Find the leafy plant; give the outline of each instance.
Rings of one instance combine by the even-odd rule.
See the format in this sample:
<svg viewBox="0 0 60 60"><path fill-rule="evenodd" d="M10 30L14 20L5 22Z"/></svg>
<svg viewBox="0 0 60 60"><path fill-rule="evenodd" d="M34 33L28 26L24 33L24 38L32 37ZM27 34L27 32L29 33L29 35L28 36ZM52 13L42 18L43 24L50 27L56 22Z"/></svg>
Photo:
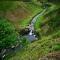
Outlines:
<svg viewBox="0 0 60 60"><path fill-rule="evenodd" d="M52 45L52 49L55 51L56 51L60 50L60 44L58 44L53 46Z"/></svg>
<svg viewBox="0 0 60 60"><path fill-rule="evenodd" d="M14 26L5 19L1 18L0 19L0 50L1 50L5 48L12 47L10 46L15 45L18 39L17 37L18 35L15 30Z"/></svg>
<svg viewBox="0 0 60 60"><path fill-rule="evenodd" d="M29 42L25 37L21 37L20 40L20 44L24 47L26 47L29 43Z"/></svg>

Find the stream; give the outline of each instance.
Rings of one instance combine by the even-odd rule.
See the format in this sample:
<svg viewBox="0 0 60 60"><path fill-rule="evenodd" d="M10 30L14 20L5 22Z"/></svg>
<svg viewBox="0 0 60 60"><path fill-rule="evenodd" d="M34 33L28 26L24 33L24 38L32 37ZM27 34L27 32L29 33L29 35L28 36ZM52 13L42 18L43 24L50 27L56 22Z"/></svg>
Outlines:
<svg viewBox="0 0 60 60"><path fill-rule="evenodd" d="M31 42L35 40L37 40L37 38L35 34L34 33L34 26L37 20L37 18L45 13L46 9L44 9L41 13L37 14L32 20L29 26L30 33L29 31L28 35L24 36Z"/></svg>
<svg viewBox="0 0 60 60"><path fill-rule="evenodd" d="M32 20L29 26L29 28L30 32L26 35L24 37L28 39L26 40L29 40L31 42L35 40L38 40L35 34L34 33L34 27L35 23L37 20L37 18L45 13L46 9L44 9L41 13L36 15ZM18 46L13 48L5 49L0 53L0 59L2 59L6 56L13 53L14 52L15 52L21 49L22 47L22 45L18 45Z"/></svg>

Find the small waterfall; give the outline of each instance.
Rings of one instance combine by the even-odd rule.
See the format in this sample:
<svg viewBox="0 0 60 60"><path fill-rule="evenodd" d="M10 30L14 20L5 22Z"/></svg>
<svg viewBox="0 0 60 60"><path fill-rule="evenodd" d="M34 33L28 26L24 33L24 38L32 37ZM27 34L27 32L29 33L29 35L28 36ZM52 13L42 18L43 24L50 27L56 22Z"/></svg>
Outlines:
<svg viewBox="0 0 60 60"><path fill-rule="evenodd" d="M33 35L34 28L34 24L32 22L29 27L30 33L29 31L29 35Z"/></svg>
<svg viewBox="0 0 60 60"><path fill-rule="evenodd" d="M31 42L35 40L37 40L37 38L35 34L34 33L34 24L35 24L38 17L39 16L43 15L46 10L45 8L41 13L35 16L32 20L30 26L29 24L29 29L30 31L28 35L26 36L25 37Z"/></svg>
<svg viewBox="0 0 60 60"><path fill-rule="evenodd" d="M29 32L29 35L33 35L32 30Z"/></svg>
<svg viewBox="0 0 60 60"><path fill-rule="evenodd" d="M34 17L32 20L31 24L29 26L29 31L30 29L29 35L33 35L34 27L34 25L36 21L39 16L43 15L43 13L47 10L45 9L44 8L43 12L42 12Z"/></svg>

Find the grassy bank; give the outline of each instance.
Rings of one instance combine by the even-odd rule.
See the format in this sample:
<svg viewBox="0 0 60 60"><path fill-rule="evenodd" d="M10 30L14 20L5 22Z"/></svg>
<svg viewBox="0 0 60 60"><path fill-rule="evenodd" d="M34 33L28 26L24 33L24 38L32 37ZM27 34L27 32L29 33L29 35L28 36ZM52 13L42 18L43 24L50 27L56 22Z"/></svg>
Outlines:
<svg viewBox="0 0 60 60"><path fill-rule="evenodd" d="M42 11L44 9L40 7L42 6L37 5L33 3L25 3L28 10L30 11L30 15L27 17L21 20L20 19L19 25L20 23L20 26L26 27L28 24L29 26L29 24L34 16L38 13Z"/></svg>
<svg viewBox="0 0 60 60"><path fill-rule="evenodd" d="M60 35L60 31L58 31L52 34L52 35L49 35L50 36L44 37L41 40L39 40L28 45L28 47L23 49L21 51L19 51L13 56L11 58L8 58L7 56L6 60L38 60L40 58L47 55L49 52L52 52L59 49L59 47L56 47L56 45L60 44L59 42L54 43L54 37L56 37L57 35ZM53 48L54 45L55 45L55 47ZM59 41L59 39L58 40ZM59 38L59 37L58 37ZM56 39L57 39L57 38ZM8 58L8 59L7 59Z"/></svg>
<svg viewBox="0 0 60 60"><path fill-rule="evenodd" d="M24 41L23 41L22 45L23 43L25 47L22 49L10 54L7 56L5 56L7 57L3 59L6 60L38 60L43 57L48 55L50 53L60 50L60 22L59 15L60 17L59 12L59 10L57 6L56 5L52 5L52 7L48 8L46 12L42 15L38 17L34 27L35 27L35 29L40 35L39 34L39 39L38 40L28 44L25 44L26 40ZM13 26L15 23L15 25L19 25L19 27L25 27L23 28L27 27L27 24L28 26L34 16L40 12L44 10L43 9L40 5L37 5L33 3L18 2L17 1L18 5L16 6L17 5L13 5L15 6L13 10L12 11L10 9L10 12L12 12L12 14L13 18L11 19L15 19L12 21L13 20L9 20L9 22L12 22ZM8 11L9 16L8 14L8 19L10 17L11 18L9 12ZM12 40L14 39L11 39L8 41ZM4 24L3 28L5 26ZM6 16L5 18L7 18ZM16 30L16 27L15 28Z"/></svg>

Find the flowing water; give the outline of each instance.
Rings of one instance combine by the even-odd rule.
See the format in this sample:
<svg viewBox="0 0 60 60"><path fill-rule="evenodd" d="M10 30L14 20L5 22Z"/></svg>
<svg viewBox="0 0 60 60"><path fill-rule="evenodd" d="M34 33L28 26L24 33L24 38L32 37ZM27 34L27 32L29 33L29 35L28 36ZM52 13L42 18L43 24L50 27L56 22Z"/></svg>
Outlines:
<svg viewBox="0 0 60 60"><path fill-rule="evenodd" d="M29 24L29 29L30 31L28 35L24 37L26 37L29 41L31 41L37 40L37 38L35 34L34 33L34 26L37 19L37 18L45 13L46 9L44 9L41 13L36 15L32 20L30 26Z"/></svg>

